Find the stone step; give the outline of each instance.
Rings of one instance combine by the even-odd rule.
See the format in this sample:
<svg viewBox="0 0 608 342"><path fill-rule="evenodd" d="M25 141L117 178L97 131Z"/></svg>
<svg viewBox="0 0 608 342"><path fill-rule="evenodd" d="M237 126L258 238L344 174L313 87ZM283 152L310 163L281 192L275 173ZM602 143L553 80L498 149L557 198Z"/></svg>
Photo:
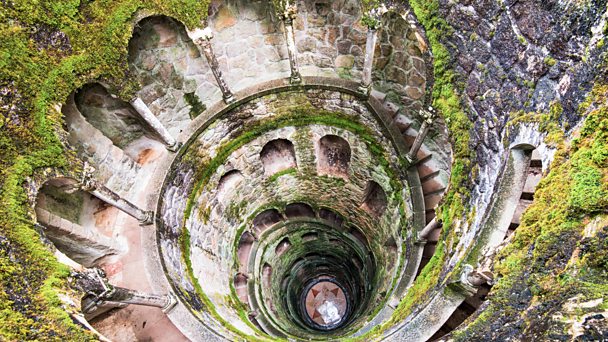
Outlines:
<svg viewBox="0 0 608 342"><path fill-rule="evenodd" d="M424 197L425 203L425 208L429 209L434 208L438 205L441 200L443 196L440 194L432 194Z"/></svg>
<svg viewBox="0 0 608 342"><path fill-rule="evenodd" d="M427 237L427 244L428 242L432 242L434 243L438 242L441 234L442 228L440 228L433 230Z"/></svg>
<svg viewBox="0 0 608 342"><path fill-rule="evenodd" d="M425 197L429 196L440 195L444 192L446 188L442 186L439 184L440 187L439 187L434 190L427 192L425 192Z"/></svg>
<svg viewBox="0 0 608 342"><path fill-rule="evenodd" d="M399 115L396 115L393 121L393 124L397 127L401 134L405 134L411 126L411 122L409 122L406 116L402 114L397 114Z"/></svg>
<svg viewBox="0 0 608 342"><path fill-rule="evenodd" d="M542 168L542 161L539 151L538 153L538 149L534 149L532 153L530 165L530 167L538 167Z"/></svg>
<svg viewBox="0 0 608 342"><path fill-rule="evenodd" d="M536 187L542 178L542 171L540 167L530 167L529 169L528 176L525 183L524 187L523 192L528 193L534 193L536 188Z"/></svg>
<svg viewBox="0 0 608 342"><path fill-rule="evenodd" d="M529 200L521 199L520 200L517 206L512 220L511 223L519 225L521 222L521 217L525 210L531 205L533 201Z"/></svg>
<svg viewBox="0 0 608 342"><path fill-rule="evenodd" d="M434 171L427 174L423 176L421 171L421 167L419 167L419 171L420 179L421 183L423 184L427 182L432 180L434 178L439 175L440 171ZM428 169L430 169L429 167Z"/></svg>
<svg viewBox="0 0 608 342"><path fill-rule="evenodd" d="M445 189L444 185L434 180L429 180L429 181L422 183L423 194L427 195L437 193L443 193Z"/></svg>

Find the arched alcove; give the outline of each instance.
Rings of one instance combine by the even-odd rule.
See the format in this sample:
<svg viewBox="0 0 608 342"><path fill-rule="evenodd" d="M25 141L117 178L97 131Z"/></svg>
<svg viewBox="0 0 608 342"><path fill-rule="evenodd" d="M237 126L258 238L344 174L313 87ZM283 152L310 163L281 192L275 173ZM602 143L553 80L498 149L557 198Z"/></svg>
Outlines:
<svg viewBox="0 0 608 342"><path fill-rule="evenodd" d="M260 154L260 156L264 169L264 173L266 176L270 176L278 172L297 167L294 144L292 142L286 139L277 139L269 142L264 146Z"/></svg>
<svg viewBox="0 0 608 342"><path fill-rule="evenodd" d="M73 98L76 111L67 108L64 112L71 142L79 147L85 155L99 154L97 157L93 156L93 160L98 160L97 164L104 163L104 157L110 153L114 153L111 148L116 147L126 155L139 164L143 165L157 158L164 149L164 145L161 138L156 134L129 103L113 96L100 84L96 83L86 85L77 91ZM103 140L104 137L110 140L113 145L96 144L92 146L91 141Z"/></svg>
<svg viewBox="0 0 608 342"><path fill-rule="evenodd" d="M278 243L276 248L275 249L275 254L278 256L280 256L286 252L290 249L292 245L289 238L287 237L286 237Z"/></svg>
<svg viewBox="0 0 608 342"><path fill-rule="evenodd" d="M220 202L224 202L228 197L231 197L237 186L244 180L244 176L242 174L239 170L232 170L225 173L220 179L218 183L217 192L217 198Z"/></svg>
<svg viewBox="0 0 608 342"><path fill-rule="evenodd" d="M533 201L536 186L542 177L542 162L539 154L533 145L521 144L513 147L510 151L508 158L498 182L492 201L490 213L487 220L486 227L489 231L488 244L488 248L492 248L500 244L509 233L516 229L519 224L521 216L525 210Z"/></svg>
<svg viewBox="0 0 608 342"><path fill-rule="evenodd" d="M308 242L313 241L319 238L319 234L315 232L310 232L302 235L301 238L303 242Z"/></svg>
<svg viewBox="0 0 608 342"><path fill-rule="evenodd" d="M266 289L271 287L272 273L272 267L270 264L266 263L263 265L262 272L262 282L265 287L266 285Z"/></svg>
<svg viewBox="0 0 608 342"><path fill-rule="evenodd" d="M248 292L247 285L248 279L246 275L242 273L238 273L234 278L234 287L238 297L243 303L248 303Z"/></svg>
<svg viewBox="0 0 608 342"><path fill-rule="evenodd" d="M252 221L253 227L258 235L260 234L273 225L279 222L283 219L277 209L268 209L258 214Z"/></svg>
<svg viewBox="0 0 608 342"><path fill-rule="evenodd" d="M59 251L78 263L86 267L94 267L102 265L107 258L121 253L121 249L117 242L112 239L111 231L102 231L99 226L104 226L102 211L109 209L106 204L87 193L78 189L77 181L67 178L56 178L48 181L41 187L36 200L35 212L38 224L43 227L44 234L55 246Z"/></svg>
<svg viewBox="0 0 608 342"><path fill-rule="evenodd" d="M344 222L344 218L339 214L332 210L328 208L321 208L319 211L319 217L322 219L329 221L333 226L337 227L341 227Z"/></svg>
<svg viewBox="0 0 608 342"><path fill-rule="evenodd" d="M249 259L252 247L256 239L250 232L244 232L241 236L238 243L237 252L237 257L239 264L239 268L242 272L247 273L249 268Z"/></svg>
<svg viewBox="0 0 608 342"><path fill-rule="evenodd" d="M317 171L319 175L331 175L343 177L348 177L349 167L351 156L351 151L350 144L344 139L335 135L326 135L320 139L317 145Z"/></svg>
<svg viewBox="0 0 608 342"><path fill-rule="evenodd" d="M543 175L542 170L542 162L540 154L534 145L525 143L516 145L511 148L507 161L498 182L491 205L491 209L484 228L488 230L489 235L486 241L483 241L485 247L482 252L492 250L517 229L520 223L521 217L527 208L533 203L535 190ZM492 286L485 283L478 286L475 293L464 300L435 334L431 340L437 339L458 328L465 320L476 312L486 300ZM437 237L431 236L425 245L425 256L421 265L426 264L436 247Z"/></svg>
<svg viewBox="0 0 608 342"><path fill-rule="evenodd" d="M173 18L166 16L152 16L141 19L137 24L129 43L129 66L134 76L142 87L138 92L138 96L157 114L159 119L174 136L193 119L197 117L210 105L209 98L219 93L217 85L213 80L212 73L207 61L190 38L183 23Z"/></svg>
<svg viewBox="0 0 608 342"><path fill-rule="evenodd" d="M302 217L315 217L315 215L314 211L308 204L302 203L293 203L288 205L287 205L285 209L285 214L287 218Z"/></svg>
<svg viewBox="0 0 608 342"><path fill-rule="evenodd" d="M385 192L383 188L377 183L373 181L369 181L366 186L364 198L362 206L366 211L373 215L377 217L381 216L387 208L387 197Z"/></svg>

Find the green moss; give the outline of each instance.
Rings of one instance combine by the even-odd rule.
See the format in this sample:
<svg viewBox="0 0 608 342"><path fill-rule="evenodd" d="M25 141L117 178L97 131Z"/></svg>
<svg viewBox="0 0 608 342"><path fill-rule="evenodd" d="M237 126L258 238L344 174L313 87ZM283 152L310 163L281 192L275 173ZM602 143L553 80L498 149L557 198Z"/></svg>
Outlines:
<svg viewBox="0 0 608 342"><path fill-rule="evenodd" d="M519 42L523 45L528 45L528 43L525 37L520 35L517 37Z"/></svg>
<svg viewBox="0 0 608 342"><path fill-rule="evenodd" d="M297 169L293 167L286 169L278 172L269 177L267 180L270 183L276 182L278 178L279 178L285 175L297 173Z"/></svg>
<svg viewBox="0 0 608 342"><path fill-rule="evenodd" d="M608 172L606 168L608 135L608 86L597 84L594 88L587 101L580 106L580 115L588 115L578 137L571 146L561 143L551 166L551 171L537 186L534 202L524 214L511 243L500 252L494 269L498 282L493 288L489 308L457 336L463 336L456 340L470 340L478 332L483 333L488 321L523 320L522 332L531 327L542 317L532 309L538 303L546 303L544 310L560 309L567 299L578 296L584 300L602 298L606 301L608 277L605 272L606 254L603 245L605 230L598 232L596 236L581 239L585 225L600 213L606 212L608 205L606 201ZM530 309L521 310L524 303L513 303L513 293L524 292L527 287L534 297L529 300ZM561 110L560 106L554 105L551 111L540 120L559 117ZM546 338L540 335L535 338Z"/></svg>
<svg viewBox="0 0 608 342"><path fill-rule="evenodd" d="M0 234L10 241L12 268L2 275L2 293L18 293L22 299L31 301L25 307L19 307L14 298L6 295L0 296L0 313L3 324L0 330L0 339L13 340L87 340L93 338L73 323L52 294L54 287L64 287L65 272L38 238L31 222L25 190L22 186L25 180L44 168L75 169L79 167L73 154L65 151L55 132L61 129L61 114L52 107L56 103L62 103L75 89L93 80L102 80L127 99L139 86L127 75L127 44L131 34L135 12L142 9L152 14L162 14L177 18L191 28L197 26L207 13L208 1L178 1L148 2L131 0L109 1L43 1L15 1L0 7L0 87L6 87L14 97L15 111L8 116L2 115L0 135ZM64 43L51 42L47 37L32 35L40 25L46 25L47 29L65 35ZM5 250L0 256L0 261L10 257Z"/></svg>
<svg viewBox="0 0 608 342"><path fill-rule="evenodd" d="M544 62L547 66L552 67L555 65L556 65L557 61L553 58L549 56L548 56L544 58Z"/></svg>
<svg viewBox="0 0 608 342"><path fill-rule="evenodd" d="M353 79L353 77L351 71L353 69L349 68L338 68L337 72L339 77L343 79L349 80Z"/></svg>
<svg viewBox="0 0 608 342"><path fill-rule="evenodd" d="M582 165L577 164L573 166L572 175L572 186L568 198L568 203L572 211L589 213L603 210L608 207L608 186L604 179L601 169L591 163L587 163Z"/></svg>
<svg viewBox="0 0 608 342"><path fill-rule="evenodd" d="M207 109L205 105L201 102L199 97L195 94L197 93L191 92L193 93L185 93L184 95L184 99L189 106L190 104L191 108L189 114L191 119L195 119L197 117Z"/></svg>
<svg viewBox="0 0 608 342"><path fill-rule="evenodd" d="M380 26L381 22L377 17L370 15L370 11L377 9L381 5L382 1L378 0L361 0L362 13L361 22L363 25L371 29L376 29Z"/></svg>

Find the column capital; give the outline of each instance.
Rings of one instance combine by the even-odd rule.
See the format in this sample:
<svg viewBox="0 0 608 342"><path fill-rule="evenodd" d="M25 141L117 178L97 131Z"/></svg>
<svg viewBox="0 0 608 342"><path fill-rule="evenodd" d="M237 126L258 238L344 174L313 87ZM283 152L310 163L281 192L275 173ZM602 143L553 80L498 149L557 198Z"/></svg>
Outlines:
<svg viewBox="0 0 608 342"><path fill-rule="evenodd" d="M437 116L437 112L436 111L433 107L429 106L427 109L422 109L420 114L423 121L423 123L427 123L429 125L433 124L433 123Z"/></svg>
<svg viewBox="0 0 608 342"><path fill-rule="evenodd" d="M472 266L468 264L462 265L462 270L460 276L458 280L449 285L455 290L466 296L471 296L475 294L480 286L487 284L492 285L494 276L490 270L484 270L476 269Z"/></svg>
<svg viewBox="0 0 608 342"><path fill-rule="evenodd" d="M361 21L363 25L365 25L368 29L373 31L377 30L381 23L382 17L383 14L387 13L389 9L383 4L379 4L367 10L362 17Z"/></svg>
<svg viewBox="0 0 608 342"><path fill-rule="evenodd" d="M85 161L83 168L82 178L81 180L79 189L88 192L95 190L98 186L98 184L94 177L95 168L86 162Z"/></svg>
<svg viewBox="0 0 608 342"><path fill-rule="evenodd" d="M297 17L297 5L295 4L286 4L283 13L281 13L281 19L284 20L289 23L293 22Z"/></svg>
<svg viewBox="0 0 608 342"><path fill-rule="evenodd" d="M195 44L199 45L203 45L209 43L210 40L214 38L213 32L212 31L210 27L207 27L203 29L198 28L187 32L189 37L190 37Z"/></svg>
<svg viewBox="0 0 608 342"><path fill-rule="evenodd" d="M469 281L469 277L473 271L473 266L466 264L462 266L462 270L457 280L451 282L448 286L457 292L467 297L473 296L477 292L478 286L473 284Z"/></svg>
<svg viewBox="0 0 608 342"><path fill-rule="evenodd" d="M177 304L178 302L177 297L172 293L170 292L166 295L167 299L167 304L162 308L161 309L163 313L167 313L171 311Z"/></svg>

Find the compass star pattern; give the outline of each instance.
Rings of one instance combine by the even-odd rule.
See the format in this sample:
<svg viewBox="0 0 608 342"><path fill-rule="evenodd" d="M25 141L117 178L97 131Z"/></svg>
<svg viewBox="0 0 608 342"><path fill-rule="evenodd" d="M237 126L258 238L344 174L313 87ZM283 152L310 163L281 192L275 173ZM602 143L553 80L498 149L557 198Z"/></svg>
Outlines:
<svg viewBox="0 0 608 342"><path fill-rule="evenodd" d="M316 323L325 327L333 325L339 322L343 318L346 311L346 299L344 293L340 287L333 283L328 281L323 281L313 286L309 291L306 298L306 308L308 316Z"/></svg>

